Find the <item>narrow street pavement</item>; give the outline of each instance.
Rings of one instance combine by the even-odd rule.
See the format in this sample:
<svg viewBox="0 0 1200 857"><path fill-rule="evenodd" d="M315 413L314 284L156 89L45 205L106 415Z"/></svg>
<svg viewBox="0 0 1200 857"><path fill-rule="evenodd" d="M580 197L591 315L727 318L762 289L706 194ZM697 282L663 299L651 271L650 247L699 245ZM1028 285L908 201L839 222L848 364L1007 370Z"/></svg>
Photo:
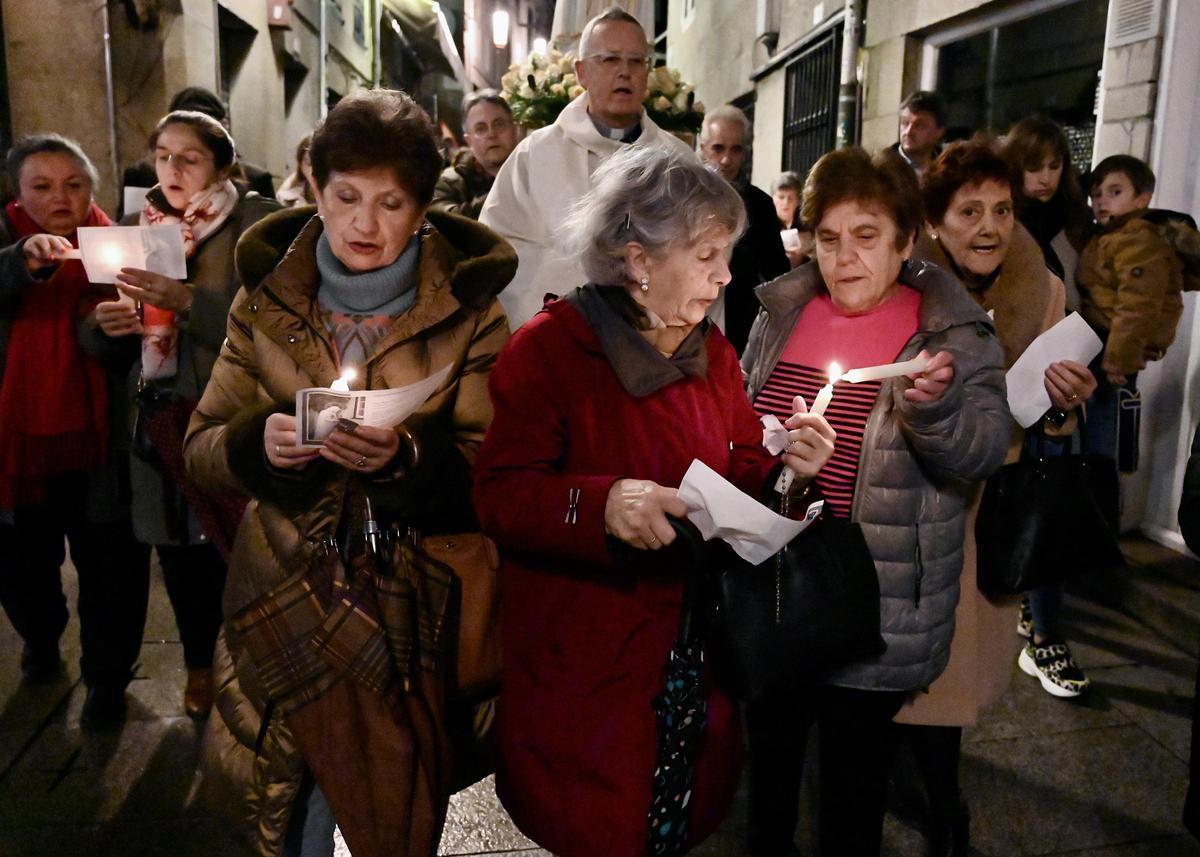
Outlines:
<svg viewBox="0 0 1200 857"><path fill-rule="evenodd" d="M1200 639L1200 564L1140 539L1125 542L1131 568L1123 574L1077 582L1068 603L1069 635L1077 659L1092 679L1092 690L1079 702L1055 700L1016 668L1006 697L965 737L963 784L972 808L973 854L1006 857L1053 854L1080 857L1175 857L1200 854L1200 847L1178 820L1187 782L1191 699ZM138 676L132 686L129 720L119 733L89 733L78 726L84 691L78 680L78 628L73 622L64 641L66 672L57 684L30 690L19 683L20 642L7 622L0 621L0 857L99 855L133 857L237 854L226 824L205 804L194 769L203 731L182 714L183 659L162 582L157 576ZM512 827L487 780L454 798L441 849L442 855L544 854ZM898 787L885 828L885 855L921 857L922 844L904 787ZM695 853L704 857L740 854L745 815L745 790L720 832ZM815 796L806 790L802 814L809 823L815 816ZM807 856L813 852L803 832L797 843Z"/></svg>

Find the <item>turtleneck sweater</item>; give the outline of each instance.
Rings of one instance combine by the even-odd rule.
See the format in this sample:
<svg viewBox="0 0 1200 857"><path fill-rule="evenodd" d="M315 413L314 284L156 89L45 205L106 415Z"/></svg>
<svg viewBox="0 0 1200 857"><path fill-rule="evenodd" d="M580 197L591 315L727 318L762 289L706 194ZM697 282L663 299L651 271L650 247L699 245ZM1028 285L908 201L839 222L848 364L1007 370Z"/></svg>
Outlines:
<svg viewBox="0 0 1200 857"><path fill-rule="evenodd" d="M322 234L317 243L316 258L320 280L317 296L341 363L361 365L371 356L375 346L386 334L393 319L408 310L415 303L420 239L415 235L395 261L388 266L367 272L351 272L334 254L327 235Z"/></svg>

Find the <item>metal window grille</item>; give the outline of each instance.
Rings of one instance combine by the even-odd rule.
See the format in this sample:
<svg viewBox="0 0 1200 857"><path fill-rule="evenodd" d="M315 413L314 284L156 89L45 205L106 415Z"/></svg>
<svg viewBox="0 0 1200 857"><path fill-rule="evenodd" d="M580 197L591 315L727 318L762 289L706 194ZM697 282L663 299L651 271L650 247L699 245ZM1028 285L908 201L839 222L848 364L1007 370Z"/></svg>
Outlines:
<svg viewBox="0 0 1200 857"><path fill-rule="evenodd" d="M792 170L804 176L820 156L835 148L840 64L843 28L837 25L821 35L788 65L786 72L782 170Z"/></svg>

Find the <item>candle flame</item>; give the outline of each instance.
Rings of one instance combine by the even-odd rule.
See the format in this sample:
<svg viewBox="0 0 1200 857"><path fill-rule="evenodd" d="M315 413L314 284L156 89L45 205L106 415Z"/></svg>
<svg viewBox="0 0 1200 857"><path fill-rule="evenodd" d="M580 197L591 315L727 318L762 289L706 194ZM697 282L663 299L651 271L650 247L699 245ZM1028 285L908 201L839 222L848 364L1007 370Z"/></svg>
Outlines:
<svg viewBox="0 0 1200 857"><path fill-rule="evenodd" d="M330 389L335 391L346 392L350 392L349 383L355 379L357 374L356 368L349 366L344 368L340 377L331 384Z"/></svg>
<svg viewBox="0 0 1200 857"><path fill-rule="evenodd" d="M123 261L123 255L119 246L111 243L102 246L100 250L100 255L102 264L110 268L116 268L120 267Z"/></svg>
<svg viewBox="0 0 1200 857"><path fill-rule="evenodd" d="M844 374L840 366L837 362L832 362L829 367L828 373L829 377L829 383L834 384L838 382Z"/></svg>

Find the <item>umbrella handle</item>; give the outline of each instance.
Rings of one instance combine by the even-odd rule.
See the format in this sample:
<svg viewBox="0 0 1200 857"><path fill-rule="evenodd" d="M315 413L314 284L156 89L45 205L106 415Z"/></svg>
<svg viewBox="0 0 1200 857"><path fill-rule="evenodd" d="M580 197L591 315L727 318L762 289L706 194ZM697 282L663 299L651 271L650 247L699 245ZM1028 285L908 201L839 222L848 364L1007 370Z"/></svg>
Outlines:
<svg viewBox="0 0 1200 857"><path fill-rule="evenodd" d="M702 632L698 621L702 596L706 559L705 543L697 530L685 520L671 516L666 517L676 533L675 543L683 553L686 561L683 599L681 606L680 624L677 639L679 645L687 646L697 641Z"/></svg>

